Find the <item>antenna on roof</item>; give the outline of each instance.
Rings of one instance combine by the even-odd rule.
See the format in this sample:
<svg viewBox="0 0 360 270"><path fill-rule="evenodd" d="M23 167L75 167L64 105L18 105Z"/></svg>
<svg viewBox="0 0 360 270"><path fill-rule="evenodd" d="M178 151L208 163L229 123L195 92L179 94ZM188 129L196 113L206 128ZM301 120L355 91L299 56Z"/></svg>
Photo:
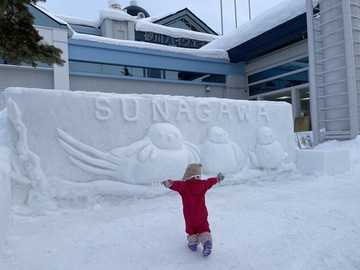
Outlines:
<svg viewBox="0 0 360 270"><path fill-rule="evenodd" d="M223 4L222 0L220 0L220 7L221 23L221 33L223 36L224 32L224 27L223 12Z"/></svg>

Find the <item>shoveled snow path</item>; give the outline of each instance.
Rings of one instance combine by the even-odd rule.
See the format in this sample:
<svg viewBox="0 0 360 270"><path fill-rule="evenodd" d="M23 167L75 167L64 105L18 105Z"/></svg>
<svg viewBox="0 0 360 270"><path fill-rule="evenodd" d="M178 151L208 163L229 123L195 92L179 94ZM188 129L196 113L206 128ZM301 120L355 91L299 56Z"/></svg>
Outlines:
<svg viewBox="0 0 360 270"><path fill-rule="evenodd" d="M304 177L294 174L284 174L278 177L273 175L268 179L253 179L238 185L233 179L214 187L207 193L207 203L214 242L212 254L206 258L201 255L201 249L193 254L186 246L186 238L180 197L174 192L164 190L163 194L147 199L137 199L133 198L99 201L91 207L79 208L79 202L69 203L71 207L63 207L58 211L49 215L32 217L15 215L12 232L8 242L4 270L90 270L149 269L260 269L287 269L325 269L360 269L360 180L351 178L347 174L329 177Z"/></svg>

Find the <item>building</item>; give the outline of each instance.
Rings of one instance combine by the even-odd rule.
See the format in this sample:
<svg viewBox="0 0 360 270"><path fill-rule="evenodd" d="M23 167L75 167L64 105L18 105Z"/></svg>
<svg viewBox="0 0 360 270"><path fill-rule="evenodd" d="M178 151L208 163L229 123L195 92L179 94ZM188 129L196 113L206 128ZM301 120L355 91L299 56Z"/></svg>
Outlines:
<svg viewBox="0 0 360 270"><path fill-rule="evenodd" d="M30 7L36 18L35 25L46 40L61 48L64 52L64 58L69 60L63 67L40 67L35 70L31 67L0 65L0 89L10 86L17 86L125 93L138 93L184 95L257 100L276 100L290 102L293 106L293 118L310 117L315 143L331 139L348 139L356 137L359 133L359 55L360 29L359 24L360 0L305 0L297 1L287 0L260 16L242 25L235 31L220 37L194 14L188 8L160 18L153 18L133 0L129 6L122 9L118 1L109 1L109 8L100 11L99 19L94 22L61 16L54 16L37 7Z"/></svg>
<svg viewBox="0 0 360 270"><path fill-rule="evenodd" d="M360 40L360 1L340 0L308 0L304 1L285 1L274 10L264 13L260 18L238 28L238 32L227 40L233 40L226 47L222 46L229 54L231 62L243 62L245 66L245 80L250 99L285 100L292 103L294 118L303 115L311 117L311 123L315 144L329 139L353 139L359 134L360 102L359 44ZM221 42L221 38L203 47L205 48L217 48Z"/></svg>
<svg viewBox="0 0 360 270"><path fill-rule="evenodd" d="M184 9L166 16L159 18L150 17L146 10L138 6L136 1L131 1L130 5L122 10L118 1L109 1L109 7L100 11L97 21L88 21L81 19L62 16L55 16L37 6L30 6L30 10L35 18L35 26L47 42L63 50L63 59L68 60L64 66L45 66L40 64L36 69L26 66L0 65L0 91L10 86L17 86L54 89L96 91L123 93L158 94L246 98L246 95L241 95L239 80L243 78L244 63L230 63L227 53L222 50L198 50L204 45L218 38L217 34L188 9Z"/></svg>

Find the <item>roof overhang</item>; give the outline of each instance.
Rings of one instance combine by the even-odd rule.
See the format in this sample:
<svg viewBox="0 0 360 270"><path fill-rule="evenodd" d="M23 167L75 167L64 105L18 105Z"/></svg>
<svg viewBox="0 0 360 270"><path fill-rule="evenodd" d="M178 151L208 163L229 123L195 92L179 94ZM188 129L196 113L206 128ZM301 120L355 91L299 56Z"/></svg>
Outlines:
<svg viewBox="0 0 360 270"><path fill-rule="evenodd" d="M227 51L231 62L236 63L243 61L247 61L261 56L265 54L294 43L307 38L307 28L306 13L304 13L286 22L279 25L272 29L265 32L260 35L245 42Z"/></svg>

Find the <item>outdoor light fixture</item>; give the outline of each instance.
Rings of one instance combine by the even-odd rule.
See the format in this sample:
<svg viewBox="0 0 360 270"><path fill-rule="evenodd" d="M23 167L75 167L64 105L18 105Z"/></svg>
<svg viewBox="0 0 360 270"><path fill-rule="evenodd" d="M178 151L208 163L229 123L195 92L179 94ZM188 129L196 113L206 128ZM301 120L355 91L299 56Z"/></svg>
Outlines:
<svg viewBox="0 0 360 270"><path fill-rule="evenodd" d="M206 86L205 89L206 92L210 92L211 90L210 86Z"/></svg>
<svg viewBox="0 0 360 270"><path fill-rule="evenodd" d="M275 98L279 100L284 100L289 99L292 97L290 96L282 96Z"/></svg>

